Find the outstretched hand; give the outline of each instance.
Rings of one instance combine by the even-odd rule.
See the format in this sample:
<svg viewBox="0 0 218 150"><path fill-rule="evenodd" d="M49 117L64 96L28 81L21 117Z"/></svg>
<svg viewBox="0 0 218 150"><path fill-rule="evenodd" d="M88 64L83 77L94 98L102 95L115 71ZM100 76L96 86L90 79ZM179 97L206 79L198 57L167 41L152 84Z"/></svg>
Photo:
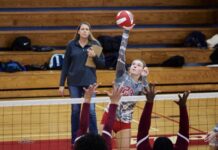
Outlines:
<svg viewBox="0 0 218 150"><path fill-rule="evenodd" d="M129 27L124 26L122 27L126 30L132 30L135 25L136 24L133 24Z"/></svg>
<svg viewBox="0 0 218 150"><path fill-rule="evenodd" d="M179 100L180 101L174 101L180 106L186 106L187 99L190 93L190 91L185 91L183 94L183 95L178 94Z"/></svg>
<svg viewBox="0 0 218 150"><path fill-rule="evenodd" d="M122 96L121 89L121 87L119 87L119 88L114 85L113 84L113 88L111 92L107 91L104 92L110 97L110 99L112 104L118 104Z"/></svg>
<svg viewBox="0 0 218 150"><path fill-rule="evenodd" d="M85 92L84 96L85 102L90 103L92 95L95 93L97 93L96 88L97 90L98 84L95 83L88 86L90 87L87 88L83 88Z"/></svg>
<svg viewBox="0 0 218 150"><path fill-rule="evenodd" d="M144 93L147 99L147 102L151 102L152 103L153 102L155 97L158 92L158 91L155 90L155 84L151 83L150 83L148 87L144 88L143 94Z"/></svg>
<svg viewBox="0 0 218 150"><path fill-rule="evenodd" d="M144 76L148 76L149 72L148 67L144 67L143 72L142 70L141 76L146 77Z"/></svg>

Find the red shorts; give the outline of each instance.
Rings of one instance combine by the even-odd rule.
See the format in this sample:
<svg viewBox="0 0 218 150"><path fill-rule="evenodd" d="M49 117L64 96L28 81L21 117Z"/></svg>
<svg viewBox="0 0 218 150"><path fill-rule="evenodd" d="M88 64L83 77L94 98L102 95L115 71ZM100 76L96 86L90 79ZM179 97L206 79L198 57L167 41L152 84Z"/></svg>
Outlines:
<svg viewBox="0 0 218 150"><path fill-rule="evenodd" d="M126 129L130 129L131 127L131 123L124 123L115 119L114 124L112 130L116 133L119 131ZM104 112L101 122L101 124L104 124L105 123L108 116L108 113L106 112Z"/></svg>

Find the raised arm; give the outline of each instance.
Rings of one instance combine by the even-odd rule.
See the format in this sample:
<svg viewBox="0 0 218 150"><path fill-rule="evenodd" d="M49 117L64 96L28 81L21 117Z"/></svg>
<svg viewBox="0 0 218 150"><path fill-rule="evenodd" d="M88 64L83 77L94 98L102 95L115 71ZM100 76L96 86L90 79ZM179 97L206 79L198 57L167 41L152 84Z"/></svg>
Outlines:
<svg viewBox="0 0 218 150"><path fill-rule="evenodd" d="M129 32L129 30L124 30L123 34L122 35L121 46L120 44L119 54L116 67L116 78L118 78L123 75L123 74L126 70L125 65L126 67L126 58L125 54L128 42Z"/></svg>
<svg viewBox="0 0 218 150"><path fill-rule="evenodd" d="M175 103L177 103L179 105L180 115L179 132L177 136L177 140L175 146L175 150L188 150L189 140L189 121L187 109L186 104L186 102L190 92L189 91L185 91L187 92L184 92L182 96L181 95L177 95L179 96L179 101Z"/></svg>
<svg viewBox="0 0 218 150"><path fill-rule="evenodd" d="M97 84L92 84L94 85L90 85L87 89L85 87L84 89L85 93L84 98L85 99L83 104L82 111L80 118L80 124L79 129L77 133L77 137L75 141L76 141L83 135L87 133L87 129L89 125L89 120L90 104L91 98L98 86Z"/></svg>
<svg viewBox="0 0 218 150"><path fill-rule="evenodd" d="M137 145L137 150L151 150L151 146L149 142L149 137L148 133L150 128L151 122L151 116L153 105L153 103L155 96L158 93L155 90L155 86L154 84L150 84L148 88L145 88L145 90L144 94L146 95L147 101L144 108L143 112L140 119L138 130L137 138L137 142L136 147Z"/></svg>
<svg viewBox="0 0 218 150"><path fill-rule="evenodd" d="M112 145L111 140L112 136L111 133L114 122L115 121L116 111L118 104L119 101L122 95L121 92L120 88L117 88L114 86L112 93L108 92L107 93L111 100L111 102L109 108L108 117L105 123L103 128L102 135L105 140L107 144L108 150L112 150Z"/></svg>

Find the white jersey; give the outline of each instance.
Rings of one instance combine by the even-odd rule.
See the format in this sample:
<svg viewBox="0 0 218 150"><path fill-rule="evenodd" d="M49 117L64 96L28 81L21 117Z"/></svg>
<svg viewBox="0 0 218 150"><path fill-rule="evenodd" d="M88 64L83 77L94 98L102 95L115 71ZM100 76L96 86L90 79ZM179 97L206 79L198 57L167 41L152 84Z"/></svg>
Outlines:
<svg viewBox="0 0 218 150"><path fill-rule="evenodd" d="M123 96L130 96L143 94L142 93L143 88L147 86L147 82L143 81L136 82L130 77L126 71L120 78L116 79L116 84L118 87L122 86L121 89ZM119 120L125 123L130 123L132 119L133 109L136 104L136 102L123 102L119 103L116 113L116 117L118 121Z"/></svg>
<svg viewBox="0 0 218 150"><path fill-rule="evenodd" d="M122 36L121 46L120 47L118 60L116 68L116 78L115 83L117 87L121 87L121 90L124 96L128 96L139 95L142 93L143 88L147 86L147 84L146 77L144 77L140 80L138 82L134 81L130 75L128 73L126 69L125 58L125 53L129 35L129 31L128 30L124 30L124 32ZM118 121L119 120L125 123L130 123L132 119L133 109L136 104L136 102L123 102L119 103L116 113L116 117Z"/></svg>

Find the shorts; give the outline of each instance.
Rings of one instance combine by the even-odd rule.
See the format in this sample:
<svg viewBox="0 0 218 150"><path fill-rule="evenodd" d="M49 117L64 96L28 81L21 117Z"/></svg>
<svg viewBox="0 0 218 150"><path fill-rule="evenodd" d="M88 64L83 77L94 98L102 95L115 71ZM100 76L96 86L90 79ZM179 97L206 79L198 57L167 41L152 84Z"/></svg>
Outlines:
<svg viewBox="0 0 218 150"><path fill-rule="evenodd" d="M125 123L118 120L115 120L114 123L112 130L116 133L122 130L126 129L130 129L131 127L131 123ZM108 113L106 112L104 112L101 122L101 124L104 124L105 123L108 116Z"/></svg>

